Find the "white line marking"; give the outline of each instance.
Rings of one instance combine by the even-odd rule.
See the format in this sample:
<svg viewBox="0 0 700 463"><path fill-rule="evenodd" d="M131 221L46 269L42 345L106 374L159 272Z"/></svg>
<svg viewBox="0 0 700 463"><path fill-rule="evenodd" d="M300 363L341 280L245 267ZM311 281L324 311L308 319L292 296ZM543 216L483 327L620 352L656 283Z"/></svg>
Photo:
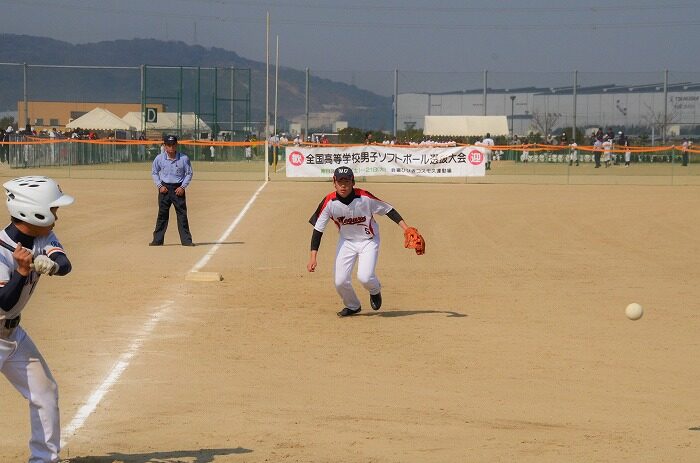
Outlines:
<svg viewBox="0 0 700 463"><path fill-rule="evenodd" d="M165 314L173 305L175 301L167 301L156 308L152 316L144 325L140 332L135 338L124 353L122 353L115 365L102 383L93 392L85 403L78 411L68 426L63 429L61 447L65 447L67 440L73 436L84 424L87 419L94 411L100 402L126 369L145 341L152 333L158 323Z"/></svg>
<svg viewBox="0 0 700 463"><path fill-rule="evenodd" d="M125 371L144 343L151 335L158 323L163 317L174 305L174 301L166 301L156 308L150 318L136 336L126 351L122 353L115 365L102 383L94 390L85 403L80 408L67 427L62 430L61 447L65 447L68 441L84 424L87 419L95 410L104 397ZM207 254L195 264L190 271L196 271L202 268L214 254L222 242L228 238L250 208L268 182L266 181L261 185L217 242Z"/></svg>
<svg viewBox="0 0 700 463"><path fill-rule="evenodd" d="M268 182L266 181L260 186L241 211L228 228L217 241L217 242L190 270L190 272L196 272L203 268L217 251L223 243L233 231L248 211Z"/></svg>

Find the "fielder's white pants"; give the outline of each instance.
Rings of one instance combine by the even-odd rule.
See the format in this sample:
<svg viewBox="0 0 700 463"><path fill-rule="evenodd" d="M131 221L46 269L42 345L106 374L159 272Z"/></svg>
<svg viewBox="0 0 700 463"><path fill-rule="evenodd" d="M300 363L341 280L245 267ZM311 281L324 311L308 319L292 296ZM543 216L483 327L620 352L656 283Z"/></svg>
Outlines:
<svg viewBox="0 0 700 463"><path fill-rule="evenodd" d="M14 331L8 338L0 338L0 370L9 381L29 402L30 409L31 439L29 443L31 456L28 463L53 463L59 461L60 431L57 385L44 359L31 339L20 325Z"/></svg>
<svg viewBox="0 0 700 463"><path fill-rule="evenodd" d="M372 296L380 293L381 285L375 274L375 270L379 251L379 238L376 234L372 239L360 241L351 241L340 238L336 251L335 269L334 276L336 289L342 300L345 307L356 310L362 306L352 286L352 273L355 262L357 261L357 279Z"/></svg>

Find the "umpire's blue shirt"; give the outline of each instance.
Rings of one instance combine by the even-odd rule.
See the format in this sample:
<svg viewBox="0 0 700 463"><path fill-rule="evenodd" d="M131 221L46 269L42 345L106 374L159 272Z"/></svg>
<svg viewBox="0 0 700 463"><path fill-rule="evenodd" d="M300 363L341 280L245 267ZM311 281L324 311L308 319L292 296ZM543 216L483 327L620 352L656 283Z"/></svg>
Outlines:
<svg viewBox="0 0 700 463"><path fill-rule="evenodd" d="M178 151L174 159L170 159L166 153L161 153L157 155L153 162L152 169L152 177L155 184L159 189L164 184L181 184L181 188L186 188L191 181L193 174L192 167L188 156Z"/></svg>

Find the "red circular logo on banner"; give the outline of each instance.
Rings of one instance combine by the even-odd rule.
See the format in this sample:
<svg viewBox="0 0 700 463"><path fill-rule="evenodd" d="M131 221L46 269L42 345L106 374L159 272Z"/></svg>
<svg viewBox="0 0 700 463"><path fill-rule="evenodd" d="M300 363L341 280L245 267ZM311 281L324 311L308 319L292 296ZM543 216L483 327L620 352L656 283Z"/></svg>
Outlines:
<svg viewBox="0 0 700 463"><path fill-rule="evenodd" d="M292 165L297 166L299 166L303 164L305 159L304 155L300 152L298 151L294 151L290 153L289 157L289 161Z"/></svg>
<svg viewBox="0 0 700 463"><path fill-rule="evenodd" d="M471 164L473 165L477 165L481 164L484 160L484 156L481 152L481 151L475 149L471 151L470 151L468 155L468 159Z"/></svg>

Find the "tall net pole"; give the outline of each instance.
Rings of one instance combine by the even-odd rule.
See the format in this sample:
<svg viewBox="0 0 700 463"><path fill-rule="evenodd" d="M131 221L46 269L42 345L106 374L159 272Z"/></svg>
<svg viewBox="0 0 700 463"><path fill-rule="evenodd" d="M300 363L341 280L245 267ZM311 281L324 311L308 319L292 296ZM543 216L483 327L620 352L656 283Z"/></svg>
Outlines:
<svg viewBox="0 0 700 463"><path fill-rule="evenodd" d="M264 147L265 151L264 155L265 175L265 180L269 181L269 166L268 162L269 152L269 29L270 15L268 11L266 14L266 33L265 54L266 58L265 101L265 125L264 132L265 142Z"/></svg>

